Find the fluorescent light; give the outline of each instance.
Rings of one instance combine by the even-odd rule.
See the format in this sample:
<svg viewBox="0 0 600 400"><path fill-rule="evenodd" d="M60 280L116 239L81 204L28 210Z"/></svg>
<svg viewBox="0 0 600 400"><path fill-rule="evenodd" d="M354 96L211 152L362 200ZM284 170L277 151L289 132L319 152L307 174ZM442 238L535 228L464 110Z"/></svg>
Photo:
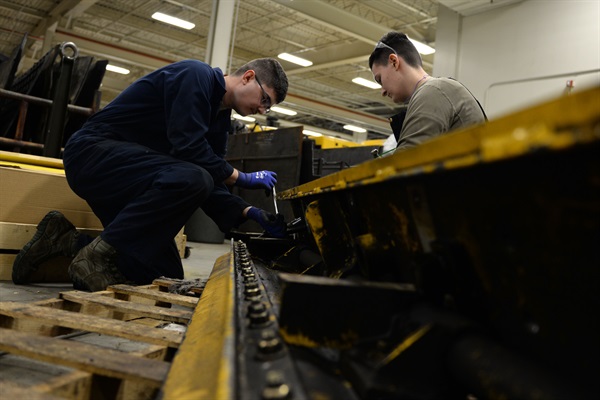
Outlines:
<svg viewBox="0 0 600 400"><path fill-rule="evenodd" d="M427 55L435 53L435 49L423 43L413 39L408 38L413 44L416 48L419 53L425 55Z"/></svg>
<svg viewBox="0 0 600 400"><path fill-rule="evenodd" d="M296 64L305 67L311 66L313 64L311 61L292 55L288 53L282 53L277 56L282 59Z"/></svg>
<svg viewBox="0 0 600 400"><path fill-rule="evenodd" d="M130 70L120 67L109 64L106 65L106 70L125 75L130 73Z"/></svg>
<svg viewBox="0 0 600 400"><path fill-rule="evenodd" d="M362 133L366 132L366 129L351 125L344 125L343 128L352 131Z"/></svg>
<svg viewBox="0 0 600 400"><path fill-rule="evenodd" d="M194 28L195 24L175 17L165 14L159 12L155 12L152 16L152 18L157 20L189 30Z"/></svg>
<svg viewBox="0 0 600 400"><path fill-rule="evenodd" d="M370 80L361 77L357 77L351 80L355 83L372 89L380 89L382 85L380 85L374 81Z"/></svg>
<svg viewBox="0 0 600 400"><path fill-rule="evenodd" d="M305 129L301 132L305 135L317 137L323 136L323 134Z"/></svg>
<svg viewBox="0 0 600 400"><path fill-rule="evenodd" d="M233 118L244 121L249 122L255 122L256 120L255 118L247 116L242 116L236 113L233 113L232 116Z"/></svg>
<svg viewBox="0 0 600 400"><path fill-rule="evenodd" d="M297 112L292 110L287 109L282 107L276 106L274 106L270 108L272 111L283 114L292 116L297 114Z"/></svg>

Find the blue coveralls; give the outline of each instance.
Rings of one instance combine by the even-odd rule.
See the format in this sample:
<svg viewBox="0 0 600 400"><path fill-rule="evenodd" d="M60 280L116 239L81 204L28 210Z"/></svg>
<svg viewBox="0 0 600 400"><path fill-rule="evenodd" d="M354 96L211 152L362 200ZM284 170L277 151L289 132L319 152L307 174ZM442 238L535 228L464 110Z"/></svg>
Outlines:
<svg viewBox="0 0 600 400"><path fill-rule="evenodd" d="M202 207L224 232L243 221L242 210L250 204L231 194L222 182L233 173L233 167L224 160L230 123L230 110L220 110L221 101L225 92L225 82L222 71L197 60L185 60L163 67L136 81L102 110L94 115L69 139L64 152L64 163L67 180L74 192L87 201L104 226L101 237L118 251L117 266L128 279L140 283L148 283L160 276L183 278L183 269L178 251L173 239L198 207ZM83 239L82 246L92 239Z"/></svg>

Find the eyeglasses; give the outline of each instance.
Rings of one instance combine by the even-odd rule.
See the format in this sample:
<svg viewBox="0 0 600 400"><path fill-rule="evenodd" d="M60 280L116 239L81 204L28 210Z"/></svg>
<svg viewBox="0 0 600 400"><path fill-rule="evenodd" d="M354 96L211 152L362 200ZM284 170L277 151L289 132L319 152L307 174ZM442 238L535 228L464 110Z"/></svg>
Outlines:
<svg viewBox="0 0 600 400"><path fill-rule="evenodd" d="M379 41L376 45L374 50L373 51L373 52L377 50L378 49L386 48L391 50L397 57L398 55L398 54L395 49L385 43L381 41Z"/></svg>
<svg viewBox="0 0 600 400"><path fill-rule="evenodd" d="M262 95L261 104L265 109L265 113L269 113L272 103L272 101L270 97L264 89L261 83L256 74L255 73L254 77L259 86L262 91Z"/></svg>

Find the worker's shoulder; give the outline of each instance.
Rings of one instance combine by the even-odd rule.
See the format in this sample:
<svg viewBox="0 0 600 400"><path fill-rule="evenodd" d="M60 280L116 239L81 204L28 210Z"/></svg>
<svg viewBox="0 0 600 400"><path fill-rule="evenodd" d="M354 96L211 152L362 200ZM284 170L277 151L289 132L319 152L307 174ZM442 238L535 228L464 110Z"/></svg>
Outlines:
<svg viewBox="0 0 600 400"><path fill-rule="evenodd" d="M424 85L422 85L422 95L429 96L442 95L451 98L460 98L466 96L471 96L469 91L462 83L455 79L446 77L433 77L428 79Z"/></svg>
<svg viewBox="0 0 600 400"><path fill-rule="evenodd" d="M464 85L457 80L453 78L449 77L432 77L427 80L424 86L435 87L443 89L446 88L464 88Z"/></svg>
<svg viewBox="0 0 600 400"><path fill-rule="evenodd" d="M184 60L178 61L168 65L164 68L177 69L189 69L212 70L212 67L206 63L202 61L194 59L186 59Z"/></svg>

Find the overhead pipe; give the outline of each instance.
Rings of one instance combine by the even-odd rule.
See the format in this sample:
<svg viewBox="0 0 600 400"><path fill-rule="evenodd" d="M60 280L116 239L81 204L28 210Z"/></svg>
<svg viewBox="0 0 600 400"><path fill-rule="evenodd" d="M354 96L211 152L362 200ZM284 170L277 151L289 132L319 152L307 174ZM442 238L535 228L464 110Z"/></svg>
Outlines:
<svg viewBox="0 0 600 400"><path fill-rule="evenodd" d="M33 104L44 106L53 106L53 101L49 99L46 99L15 92L4 89L0 89L0 97L16 100L21 100ZM94 108L84 107L69 104L67 107L67 111L88 116L92 115L95 111L94 112Z"/></svg>

